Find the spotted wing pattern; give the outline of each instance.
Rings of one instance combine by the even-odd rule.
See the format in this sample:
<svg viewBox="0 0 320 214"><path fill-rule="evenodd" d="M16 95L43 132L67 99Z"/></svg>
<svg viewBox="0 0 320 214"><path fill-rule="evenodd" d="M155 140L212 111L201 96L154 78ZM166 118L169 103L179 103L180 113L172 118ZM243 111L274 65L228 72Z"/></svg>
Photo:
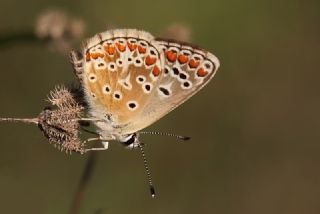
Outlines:
<svg viewBox="0 0 320 214"><path fill-rule="evenodd" d="M151 124L169 112L189 98L206 84L214 75L219 66L219 62L217 58L209 52L176 42L172 42L161 40L155 40L149 33L142 31L128 29L108 31L99 34L88 41L83 51L85 58L82 62L82 70L77 71L82 82L90 109L89 112L93 117L101 119L106 121L95 123L103 132L108 132L109 135L122 135L132 133L142 129Z"/></svg>

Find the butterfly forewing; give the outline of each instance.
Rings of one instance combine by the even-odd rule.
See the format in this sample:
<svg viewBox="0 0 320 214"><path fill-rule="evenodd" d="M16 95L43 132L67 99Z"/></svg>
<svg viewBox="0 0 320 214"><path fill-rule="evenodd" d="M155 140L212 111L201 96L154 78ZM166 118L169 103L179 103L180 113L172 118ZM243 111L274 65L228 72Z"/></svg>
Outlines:
<svg viewBox="0 0 320 214"><path fill-rule="evenodd" d="M219 66L219 61L214 55L207 51L192 47L191 45L171 41L159 40L155 42L161 47L161 54L163 54L164 64L161 71L162 74L158 81L157 88L153 92L152 98L149 100L141 114L132 119L134 129L129 131L134 131L142 129L159 119L180 105L207 84L209 81L215 74Z"/></svg>
<svg viewBox="0 0 320 214"><path fill-rule="evenodd" d="M219 66L219 62L217 58L209 52L184 44L162 40L156 40L148 33L141 31L125 29L127 30L120 30L108 31L97 35L89 41L84 49L85 60L84 61L82 79L87 98L92 116L99 118L108 118L109 127L108 130L110 135L116 134L121 135L132 133L142 129L151 124L166 114L185 101L204 86L214 75Z"/></svg>

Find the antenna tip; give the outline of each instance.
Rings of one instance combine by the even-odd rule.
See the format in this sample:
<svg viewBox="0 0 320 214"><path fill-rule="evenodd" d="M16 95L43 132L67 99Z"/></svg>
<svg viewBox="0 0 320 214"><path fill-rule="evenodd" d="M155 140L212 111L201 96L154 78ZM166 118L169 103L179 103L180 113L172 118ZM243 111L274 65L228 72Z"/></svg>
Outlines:
<svg viewBox="0 0 320 214"><path fill-rule="evenodd" d="M154 198L155 198L156 195L155 191L154 186L151 185L150 188L151 197Z"/></svg>
<svg viewBox="0 0 320 214"><path fill-rule="evenodd" d="M179 139L186 141L191 139L191 137L185 136L181 136L181 138Z"/></svg>

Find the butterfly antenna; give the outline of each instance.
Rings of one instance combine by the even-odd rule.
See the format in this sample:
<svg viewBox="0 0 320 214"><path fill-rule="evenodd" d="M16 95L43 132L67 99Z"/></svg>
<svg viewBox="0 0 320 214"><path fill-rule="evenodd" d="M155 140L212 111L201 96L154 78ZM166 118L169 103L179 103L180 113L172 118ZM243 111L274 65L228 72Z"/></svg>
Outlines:
<svg viewBox="0 0 320 214"><path fill-rule="evenodd" d="M142 144L139 143L138 145L140 149L142 156L144 164L145 170L146 172L149 185L149 187L152 199L153 197L154 199L156 195L154 186L153 185L152 178L149 166L148 165L147 159L145 153L144 149Z"/></svg>
<svg viewBox="0 0 320 214"><path fill-rule="evenodd" d="M37 124L39 123L39 119L37 118L0 118L0 122L17 122L30 123Z"/></svg>
<svg viewBox="0 0 320 214"><path fill-rule="evenodd" d="M142 131L144 132L139 132L139 134L145 134L154 135L158 135L165 136L174 137L180 140L186 141L191 139L191 137L178 135L170 133L166 133L153 131Z"/></svg>

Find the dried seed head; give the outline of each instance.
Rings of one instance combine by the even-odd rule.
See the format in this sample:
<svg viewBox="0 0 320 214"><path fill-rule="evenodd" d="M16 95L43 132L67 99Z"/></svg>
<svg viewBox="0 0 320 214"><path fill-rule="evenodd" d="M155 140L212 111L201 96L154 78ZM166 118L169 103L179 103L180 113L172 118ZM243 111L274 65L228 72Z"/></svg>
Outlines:
<svg viewBox="0 0 320 214"><path fill-rule="evenodd" d="M82 112L84 108L78 104L69 90L63 86L59 86L50 92L49 98L48 98L52 105L57 108L51 109L46 109L41 112L38 117L38 125L44 134L45 137L58 148L62 151L70 152L74 151L75 152L84 153L84 146L79 137L80 131L80 126L79 121L81 120Z"/></svg>
<svg viewBox="0 0 320 214"><path fill-rule="evenodd" d="M70 16L66 12L59 10L51 9L40 14L36 21L35 32L38 38L42 39L46 39L49 43L51 49L58 51L62 53L67 53L71 46L73 42L83 37L84 31L84 23L80 20Z"/></svg>
<svg viewBox="0 0 320 214"><path fill-rule="evenodd" d="M172 23L164 31L162 36L165 38L169 38L180 41L187 42L191 42L192 36L192 32L189 26L184 24L178 23Z"/></svg>

